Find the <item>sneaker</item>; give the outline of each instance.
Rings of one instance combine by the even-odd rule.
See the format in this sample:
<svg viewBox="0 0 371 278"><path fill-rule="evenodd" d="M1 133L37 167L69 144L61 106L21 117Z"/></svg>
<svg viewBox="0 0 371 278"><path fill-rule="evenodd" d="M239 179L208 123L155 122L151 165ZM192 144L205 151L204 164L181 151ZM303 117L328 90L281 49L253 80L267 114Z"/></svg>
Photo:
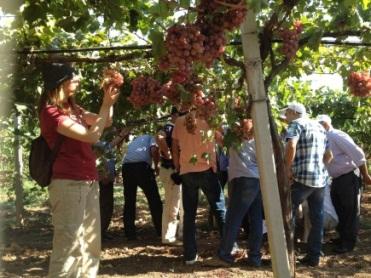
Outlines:
<svg viewBox="0 0 371 278"><path fill-rule="evenodd" d="M319 259L314 259L307 256L304 257L298 260L299 263L303 265L308 266L315 267L319 265Z"/></svg>
<svg viewBox="0 0 371 278"><path fill-rule="evenodd" d="M198 258L199 258L197 254L196 254L195 258L192 260L186 260L185 263L187 265L191 265L195 264L198 260Z"/></svg>
<svg viewBox="0 0 371 278"><path fill-rule="evenodd" d="M271 260L269 259L260 259L259 261L248 258L246 262L246 264L247 266L256 268L261 267L271 267Z"/></svg>
<svg viewBox="0 0 371 278"><path fill-rule="evenodd" d="M211 259L204 261L203 265L207 266L218 267L228 267L232 265L233 263L234 262L229 262L225 260L218 256L213 256Z"/></svg>
<svg viewBox="0 0 371 278"><path fill-rule="evenodd" d="M172 246L181 246L183 245L182 241L176 240L172 240L174 241L162 241L162 244Z"/></svg>

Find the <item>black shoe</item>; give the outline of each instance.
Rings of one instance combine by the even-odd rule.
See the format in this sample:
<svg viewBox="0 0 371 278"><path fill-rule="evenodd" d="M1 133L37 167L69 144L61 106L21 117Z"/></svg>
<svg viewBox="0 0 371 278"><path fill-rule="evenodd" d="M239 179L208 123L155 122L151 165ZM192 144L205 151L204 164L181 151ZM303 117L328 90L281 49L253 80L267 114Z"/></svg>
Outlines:
<svg viewBox="0 0 371 278"><path fill-rule="evenodd" d="M339 238L333 238L335 239L331 239L329 242L330 244L339 245L341 244L341 239Z"/></svg>
<svg viewBox="0 0 371 278"><path fill-rule="evenodd" d="M349 248L342 246L337 246L333 248L332 251L337 254L341 254L353 251L353 248Z"/></svg>
<svg viewBox="0 0 371 278"><path fill-rule="evenodd" d="M246 266L253 267L258 267L267 266L271 266L271 260L267 259L262 259L260 260L262 261L258 262L251 260L248 259L246 263L248 265Z"/></svg>
<svg viewBox="0 0 371 278"><path fill-rule="evenodd" d="M133 241L137 240L137 236L135 235L129 235L131 236L126 236L126 239L129 241Z"/></svg>
<svg viewBox="0 0 371 278"><path fill-rule="evenodd" d="M319 265L319 259L314 259L307 256L304 257L298 260L299 263L303 265L308 266L315 267Z"/></svg>
<svg viewBox="0 0 371 278"><path fill-rule="evenodd" d="M102 240L105 241L113 240L115 238L113 236L106 233L102 234Z"/></svg>

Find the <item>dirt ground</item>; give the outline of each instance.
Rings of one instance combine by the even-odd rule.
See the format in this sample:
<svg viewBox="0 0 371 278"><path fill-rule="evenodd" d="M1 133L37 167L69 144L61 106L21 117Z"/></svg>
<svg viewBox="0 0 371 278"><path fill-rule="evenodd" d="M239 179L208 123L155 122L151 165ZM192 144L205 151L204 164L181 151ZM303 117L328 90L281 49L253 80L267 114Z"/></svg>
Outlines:
<svg viewBox="0 0 371 278"><path fill-rule="evenodd" d="M251 277L274 277L270 266L258 268L247 267L244 262L246 253L242 253L240 260L232 267L227 268L217 267L212 267L206 262L215 254L218 244L218 234L214 231L209 231L205 215L206 211L205 205L200 207L198 213L198 244L199 254L204 261L192 266L184 266L182 259L182 247L172 247L160 245L160 239L154 236L154 230L150 222L147 205L143 202L139 206L137 219L138 235L138 240L129 242L123 237L122 226L121 206L115 207L115 214L110 229L110 235L114 236L112 240L103 242L102 258L98 277ZM1 262L0 269L0 277L45 277L47 273L48 263L52 245L52 230L49 211L47 207L28 210L26 216L25 225L22 229L4 225L1 228L3 236L0 241ZM332 254L330 244L326 243L323 247L324 255L321 259L320 266L316 268L310 267L297 266L296 277L371 277L371 190L369 189L363 196L361 212L362 216L360 236L360 240L355 250L351 253L340 255ZM8 212L0 211L1 217L6 218L15 217ZM242 233L239 242L240 247L247 246ZM264 258L270 259L268 249L264 248ZM330 233L326 236L326 240L336 235ZM299 254L301 248L297 248Z"/></svg>

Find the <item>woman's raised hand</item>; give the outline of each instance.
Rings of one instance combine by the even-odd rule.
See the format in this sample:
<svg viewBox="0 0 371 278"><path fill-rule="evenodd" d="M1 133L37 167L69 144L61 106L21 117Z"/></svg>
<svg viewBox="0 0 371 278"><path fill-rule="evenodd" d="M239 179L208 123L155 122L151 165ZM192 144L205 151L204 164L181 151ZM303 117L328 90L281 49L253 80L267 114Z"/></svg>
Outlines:
<svg viewBox="0 0 371 278"><path fill-rule="evenodd" d="M119 90L114 84L108 84L103 87L104 95L103 101L102 105L111 106L116 103L116 102L118 99L120 91Z"/></svg>

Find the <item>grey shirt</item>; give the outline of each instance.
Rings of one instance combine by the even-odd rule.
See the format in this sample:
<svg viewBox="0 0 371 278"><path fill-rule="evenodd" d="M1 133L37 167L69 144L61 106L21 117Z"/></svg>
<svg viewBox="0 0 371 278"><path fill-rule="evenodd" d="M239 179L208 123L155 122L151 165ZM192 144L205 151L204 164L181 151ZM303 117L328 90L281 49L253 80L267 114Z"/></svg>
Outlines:
<svg viewBox="0 0 371 278"><path fill-rule="evenodd" d="M257 164L256 155L255 140L254 139L250 140L244 140L240 149L238 150L231 148L229 150L229 162L228 175L229 181L235 178L244 177L259 178L259 173Z"/></svg>

